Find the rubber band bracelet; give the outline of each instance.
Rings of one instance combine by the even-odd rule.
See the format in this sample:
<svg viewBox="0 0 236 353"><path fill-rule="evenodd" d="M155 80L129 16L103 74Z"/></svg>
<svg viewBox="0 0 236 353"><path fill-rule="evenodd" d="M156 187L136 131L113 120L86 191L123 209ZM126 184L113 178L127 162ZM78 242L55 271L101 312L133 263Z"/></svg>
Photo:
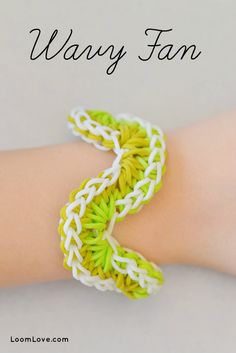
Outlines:
<svg viewBox="0 0 236 353"><path fill-rule="evenodd" d="M58 230L61 237L61 249L64 254L64 267L71 270L74 278L89 286L94 286L101 291L112 290L123 293L128 297L134 299L142 298L158 291L164 280L161 269L155 264L145 259L141 254L121 246L112 234L115 223L123 220L126 215L138 212L144 204L150 200L154 193L160 189L162 181L162 176L165 171L166 148L165 138L160 128L149 123L138 117L132 117L124 114L114 117L106 112L85 110L81 108L73 109L68 119L69 126L73 133L102 151L112 150L116 156L111 167L100 173L97 177L84 180L78 188L70 193L69 201L61 210Z"/></svg>

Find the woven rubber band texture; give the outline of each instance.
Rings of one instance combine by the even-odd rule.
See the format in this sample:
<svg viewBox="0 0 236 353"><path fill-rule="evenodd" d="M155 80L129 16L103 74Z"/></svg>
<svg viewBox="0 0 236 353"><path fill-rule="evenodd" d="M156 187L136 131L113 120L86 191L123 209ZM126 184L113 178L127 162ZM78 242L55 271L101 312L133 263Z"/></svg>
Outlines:
<svg viewBox="0 0 236 353"><path fill-rule="evenodd" d="M74 135L79 136L85 141L92 144L97 148L103 151L114 151L115 158L111 167L101 172L97 177L84 180L81 185L70 193L69 200L61 210L58 230L61 237L60 247L64 255L64 267L72 271L73 277L88 286L94 286L101 291L114 290L122 293L132 299L144 298L158 291L164 280L161 269L155 264L147 260L140 254L133 250L122 247L112 234L116 222L122 221L126 215L138 212L152 197L160 189L162 182L162 177L165 171L166 148L165 137L161 129L138 117L132 117L124 114L115 117L106 112L85 110L81 108L75 108L68 117L68 124Z"/></svg>

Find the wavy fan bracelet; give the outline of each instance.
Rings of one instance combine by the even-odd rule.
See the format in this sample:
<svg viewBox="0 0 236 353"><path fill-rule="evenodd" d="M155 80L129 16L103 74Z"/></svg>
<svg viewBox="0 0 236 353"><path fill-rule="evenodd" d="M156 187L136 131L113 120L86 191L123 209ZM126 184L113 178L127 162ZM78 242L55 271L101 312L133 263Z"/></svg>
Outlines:
<svg viewBox="0 0 236 353"><path fill-rule="evenodd" d="M112 150L116 156L111 167L101 172L97 177L84 180L81 185L70 193L69 201L61 210L58 230L61 237L61 249L64 255L64 266L71 271L74 278L89 286L94 286L101 291L113 290L120 292L133 299L143 298L157 292L164 280L161 269L155 264L149 261L135 251L122 247L112 234L116 222L123 220L126 215L138 212L152 197L161 188L162 178L165 169L166 149L165 138L160 128L149 123L138 117L131 117L125 114L114 117L107 112L86 110L78 108L73 110L68 118L69 125L74 135L79 136L88 143L92 143L95 147L103 151Z"/></svg>

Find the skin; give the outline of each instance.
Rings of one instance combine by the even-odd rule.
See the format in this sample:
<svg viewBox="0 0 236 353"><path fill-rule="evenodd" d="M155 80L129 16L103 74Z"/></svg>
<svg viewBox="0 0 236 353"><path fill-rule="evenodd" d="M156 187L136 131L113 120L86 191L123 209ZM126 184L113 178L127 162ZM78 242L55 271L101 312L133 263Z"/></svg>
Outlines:
<svg viewBox="0 0 236 353"><path fill-rule="evenodd" d="M122 245L140 252L148 259L158 264L171 264L175 263L196 265L210 268L236 275L236 145L235 141L236 121L236 111L213 119L204 120L187 127L166 132L168 153L167 164L167 171L163 179L163 187L139 213L127 216L124 221L116 224L113 235ZM30 149L0 152L0 235L1 239L0 256L0 286L7 286L71 278L71 273L62 267L63 255L59 247L59 237L57 230L60 208L67 202L70 191L78 186L86 177L95 177L100 171L111 166L114 156L112 152L101 152L94 147L83 142L73 142L73 143Z"/></svg>

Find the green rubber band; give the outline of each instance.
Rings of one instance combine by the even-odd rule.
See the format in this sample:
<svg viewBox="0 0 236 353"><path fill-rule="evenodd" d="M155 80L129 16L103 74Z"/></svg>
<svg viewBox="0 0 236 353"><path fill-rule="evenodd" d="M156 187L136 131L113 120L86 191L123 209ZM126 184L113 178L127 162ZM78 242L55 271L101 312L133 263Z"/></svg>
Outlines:
<svg viewBox="0 0 236 353"><path fill-rule="evenodd" d="M139 118L125 115L116 118L106 112L94 111L87 111L79 108L72 111L68 118L69 126L74 134L79 136L87 142L94 144L96 148L104 151L113 150L116 155L113 165L94 178L84 180L78 188L70 193L69 201L61 210L58 230L61 237L60 247L64 255L64 267L72 271L74 278L89 286L94 286L100 290L113 290L124 293L128 297L134 299L142 298L157 292L164 281L161 269L155 264L147 260L140 254L130 249L122 247L112 235L115 223L124 219L126 215L138 212L145 203L149 202L153 195L160 189L165 168L166 151L164 135L159 128Z"/></svg>

